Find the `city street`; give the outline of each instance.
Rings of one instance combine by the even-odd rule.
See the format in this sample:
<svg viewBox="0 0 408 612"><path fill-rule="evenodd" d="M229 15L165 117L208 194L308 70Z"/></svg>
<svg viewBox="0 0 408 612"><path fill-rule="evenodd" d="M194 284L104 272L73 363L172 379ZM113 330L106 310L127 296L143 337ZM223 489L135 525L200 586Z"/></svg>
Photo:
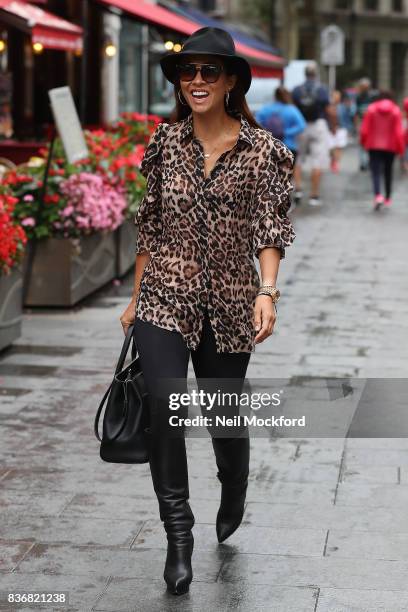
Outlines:
<svg viewBox="0 0 408 612"><path fill-rule="evenodd" d="M210 438L187 438L191 505L196 518L193 563L194 577L189 594L178 597L167 594L162 576L167 544L147 464L130 466L104 463L99 456L99 444L93 434L94 413L111 380L123 339L119 317L130 299L133 270L120 285L112 284L71 310L25 310L22 337L0 355L0 511L0 609L162 612L166 611L249 612L401 612L408 609L408 438L282 438L260 437L251 441L251 473L243 524L224 544L218 544L215 529L220 490ZM248 378L289 379L323 377L349 379L408 377L407 182L397 166L393 208L373 213L369 175L358 171L357 150L347 150L340 175L325 175L322 208L308 207L306 202L292 213L297 238L280 266L279 285L282 293L274 335L256 348L249 365ZM12 607L7 601L7 592L67 592L70 605Z"/></svg>

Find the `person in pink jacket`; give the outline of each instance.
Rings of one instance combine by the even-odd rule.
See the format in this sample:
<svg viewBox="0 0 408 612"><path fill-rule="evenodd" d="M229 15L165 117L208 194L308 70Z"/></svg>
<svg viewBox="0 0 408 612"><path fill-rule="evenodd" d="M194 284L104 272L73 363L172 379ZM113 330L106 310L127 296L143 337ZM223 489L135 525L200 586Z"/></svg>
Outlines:
<svg viewBox="0 0 408 612"><path fill-rule="evenodd" d="M403 155L405 147L405 142L401 110L393 100L392 92L381 91L377 100L369 105L363 119L360 132L360 140L362 145L368 152L375 197L374 205L376 211L383 205L391 206L392 180L392 172L395 155ZM381 193L381 177L382 173L384 175L385 191L385 198Z"/></svg>
<svg viewBox="0 0 408 612"><path fill-rule="evenodd" d="M404 168L405 172L408 172L408 97L405 97L403 103L403 107L405 115L405 143L404 164Z"/></svg>

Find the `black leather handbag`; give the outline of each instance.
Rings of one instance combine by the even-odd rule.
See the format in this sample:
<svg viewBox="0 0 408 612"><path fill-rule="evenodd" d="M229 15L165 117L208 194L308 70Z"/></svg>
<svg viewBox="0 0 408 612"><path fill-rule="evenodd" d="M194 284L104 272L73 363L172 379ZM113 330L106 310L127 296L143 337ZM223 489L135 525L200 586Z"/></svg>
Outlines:
<svg viewBox="0 0 408 612"><path fill-rule="evenodd" d="M94 425L94 431L97 438L101 443L100 448L100 458L106 462L131 464L147 463L149 459L149 402L139 358L136 354L136 345L133 335L134 323L128 329L120 355L113 380L106 392L97 410ZM132 339L133 339L131 361L127 367L123 368L127 353ZM104 412L102 438L99 434L99 419L106 400L107 404Z"/></svg>

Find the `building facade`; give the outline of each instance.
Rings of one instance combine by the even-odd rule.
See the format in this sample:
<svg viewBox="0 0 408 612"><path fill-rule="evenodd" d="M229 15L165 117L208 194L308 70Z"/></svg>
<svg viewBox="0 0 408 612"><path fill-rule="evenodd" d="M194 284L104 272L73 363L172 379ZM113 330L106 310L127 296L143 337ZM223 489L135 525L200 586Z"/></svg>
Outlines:
<svg viewBox="0 0 408 612"><path fill-rule="evenodd" d="M346 38L346 64L355 70L360 70L371 79L375 87L394 90L400 99L408 90L408 73L407 56L408 0L331 0L321 5L317 14L319 30L330 23L335 23L344 30Z"/></svg>
<svg viewBox="0 0 408 612"><path fill-rule="evenodd" d="M320 54L320 33L323 28L333 23L338 26L345 32L345 65L337 70L340 85L345 86L352 83L361 76L368 76L377 88L392 89L400 100L408 91L408 56L407 52L408 40L407 34L408 24L408 0L327 0L320 2L312 0L254 0L266 7L270 15L270 30L273 34L273 42L282 49L284 55L289 59L315 59L319 62ZM246 0L230 0L229 9L231 15L238 18ZM326 78L326 72L323 68L322 75Z"/></svg>

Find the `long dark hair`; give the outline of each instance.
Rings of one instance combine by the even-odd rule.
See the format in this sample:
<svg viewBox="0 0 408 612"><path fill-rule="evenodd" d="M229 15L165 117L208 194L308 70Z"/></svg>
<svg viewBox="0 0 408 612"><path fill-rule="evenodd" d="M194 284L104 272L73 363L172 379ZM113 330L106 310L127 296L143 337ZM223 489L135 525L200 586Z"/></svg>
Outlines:
<svg viewBox="0 0 408 612"><path fill-rule="evenodd" d="M234 112L239 112L245 117L251 126L263 129L256 120L249 108L246 100L242 82L239 78L239 75L234 71L234 67L227 61L221 58L228 75L237 74L237 80L235 86L231 89L229 97L228 106L225 106L225 110L229 115L233 115ZM175 106L169 118L169 123L174 123L188 117L192 111L190 106L181 103L178 95L178 91L182 91L178 80L174 85L174 90Z"/></svg>

